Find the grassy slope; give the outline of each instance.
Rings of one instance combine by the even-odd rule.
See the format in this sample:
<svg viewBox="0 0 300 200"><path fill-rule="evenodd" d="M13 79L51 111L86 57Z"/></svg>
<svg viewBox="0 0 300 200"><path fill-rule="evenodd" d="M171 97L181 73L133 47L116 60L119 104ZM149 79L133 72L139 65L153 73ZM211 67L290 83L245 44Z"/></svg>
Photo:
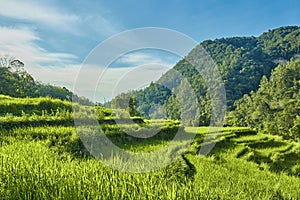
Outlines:
<svg viewBox="0 0 300 200"><path fill-rule="evenodd" d="M51 199L55 198L66 199L171 199L265 199L296 199L300 197L299 160L299 143L285 140L279 137L265 134L256 134L245 128L224 128L220 137L216 138L216 145L213 151L205 158L198 155L199 149L208 127L194 128L187 127L185 131L197 135L188 152L168 167L151 173L139 174L126 173L110 169L100 162L90 157L83 157L86 153L79 139L75 128L69 125L51 124L32 127L27 124L23 127L0 130L0 199ZM122 146L132 151L151 151L163 147L168 141L157 138L147 142L133 141L128 142L126 137L122 142L127 140L128 144ZM111 132L119 132L115 125L106 125L103 127ZM171 121L166 127L165 134L169 130L175 131ZM35 116L31 121L38 120L46 116ZM56 120L54 117L47 120Z"/></svg>

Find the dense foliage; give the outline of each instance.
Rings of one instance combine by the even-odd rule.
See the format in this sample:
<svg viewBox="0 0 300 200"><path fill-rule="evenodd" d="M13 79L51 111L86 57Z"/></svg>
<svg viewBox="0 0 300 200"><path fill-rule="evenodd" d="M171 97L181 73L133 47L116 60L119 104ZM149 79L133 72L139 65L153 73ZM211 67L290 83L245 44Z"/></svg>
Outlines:
<svg viewBox="0 0 300 200"><path fill-rule="evenodd" d="M82 104L91 105L91 103L88 99L84 97L80 97L73 93L65 87L59 87L50 85L46 85L36 81L34 79L30 74L25 71L24 65L21 61L7 58L8 57L0 58L0 70L0 94L3 94L15 97L45 97L47 96L64 100L72 100L72 98L77 102ZM3 62L4 59L7 62Z"/></svg>
<svg viewBox="0 0 300 200"><path fill-rule="evenodd" d="M231 113L228 120L230 121L232 125L242 125L254 127L260 130L263 130L270 133L283 135L287 137L298 138L300 137L300 60L293 60L285 65L278 65L273 71L269 79L264 76L260 82L260 86L257 92L253 92L249 95L244 95L244 97L236 102L236 110Z"/></svg>
<svg viewBox="0 0 300 200"><path fill-rule="evenodd" d="M204 41L192 50L187 56L189 59L196 59L202 47L210 54L217 66L223 79L225 86L227 101L227 107L229 111L235 109L234 102L243 97L243 95L257 90L263 76L269 78L272 70L280 63L283 64L292 58L298 58L300 51L300 28L296 26L288 26L271 30L258 37L242 37L224 38L213 40ZM142 90L131 92L130 97L136 99L136 109L143 117L150 117L149 111L151 107L158 104L163 106L166 110L168 118L175 119L180 119L181 110L177 99L184 99L184 92L174 95L173 91L159 85L159 81ZM200 108L198 119L200 124L205 125L209 124L211 106L210 103L210 95L207 91L207 87L202 77L185 58L176 64L173 69L181 73L189 82L198 97ZM178 79L169 75L173 73L166 73L161 79L168 79L174 82L176 87L178 84ZM177 88L178 91L185 89L183 88Z"/></svg>

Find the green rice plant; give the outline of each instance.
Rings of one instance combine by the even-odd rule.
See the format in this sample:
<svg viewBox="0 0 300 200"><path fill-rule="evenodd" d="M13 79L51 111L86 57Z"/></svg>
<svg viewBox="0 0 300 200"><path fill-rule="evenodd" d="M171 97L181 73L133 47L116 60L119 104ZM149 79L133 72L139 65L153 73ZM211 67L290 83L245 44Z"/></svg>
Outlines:
<svg viewBox="0 0 300 200"><path fill-rule="evenodd" d="M249 147L241 146L240 145L240 149L236 152L236 157L238 158L242 157L246 154L250 152L250 148Z"/></svg>
<svg viewBox="0 0 300 200"><path fill-rule="evenodd" d="M0 117L2 114L2 116L6 114L7 113L11 113L16 116L21 116L23 112L28 114L32 114L34 113L38 115L41 115L43 110L49 113L50 113L60 108L66 110L70 112L72 111L72 106L71 102L67 101L63 101L58 99L53 99L49 97L31 98L15 98L4 96L2 94L2 98L0 98Z"/></svg>
<svg viewBox="0 0 300 200"><path fill-rule="evenodd" d="M150 165L155 167L162 163L156 163L160 160L168 164L174 154L179 157L165 167L146 173L134 173L119 171L106 166L110 162L119 165L124 164L124 158L117 156L113 158L108 158L108 163L104 163L94 158L82 143L73 122L73 113L62 106L69 106L68 102L58 101L48 98L18 99L0 95L0 108L4 109L5 113L0 118L0 199L299 199L300 195L299 160L300 144L269 135L254 132L245 127L223 127L220 135L208 127L185 127L186 134L192 134L196 137L191 144L183 139L176 141L166 148L177 132L181 127L179 121L163 120L143 120L143 124L131 125L126 123L116 124L111 114L111 110L100 107L83 106L75 105L73 109L78 109L80 117L89 120L90 115L100 112L98 118L101 128L109 139L121 148L129 152L139 153L152 152L162 150L158 157L149 157L143 162L134 161L133 169L142 169ZM204 139L209 133L216 145L212 152L205 157L199 155L199 150L204 144ZM152 137L144 139L130 136L125 132L132 131L137 133L144 128L148 128L149 134L158 129L159 133ZM14 106L23 109L11 112L5 112ZM142 118L133 118L140 122ZM182 147L189 147L185 152ZM44 110L37 112L42 106Z"/></svg>
<svg viewBox="0 0 300 200"><path fill-rule="evenodd" d="M288 176L284 174L275 174L268 171L263 171L258 168L256 164L238 159L227 159L222 162L217 162L212 157L202 158L198 156L186 155L184 159L180 159L167 167L154 172L140 174L123 172L111 169L107 167L99 161L94 159L74 159L68 156L62 157L50 151L41 142L25 142L19 141L12 144L0 148L0 162L1 166L0 177L0 196L4 199L200 199L272 199L276 198L287 199L297 199L300 194L299 187L300 182L299 178Z"/></svg>

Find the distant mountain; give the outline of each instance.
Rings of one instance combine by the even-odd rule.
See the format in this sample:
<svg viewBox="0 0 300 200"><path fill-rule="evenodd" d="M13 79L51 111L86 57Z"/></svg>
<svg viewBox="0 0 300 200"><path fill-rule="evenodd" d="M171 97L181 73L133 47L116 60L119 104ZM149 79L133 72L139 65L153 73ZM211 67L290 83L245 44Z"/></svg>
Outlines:
<svg viewBox="0 0 300 200"><path fill-rule="evenodd" d="M240 37L224 38L213 40L208 40L201 43L191 51L187 57L197 59L197 55L202 47L208 52L217 65L218 68L225 84L228 111L235 109L234 102L239 99L242 98L244 94L248 94L252 91L256 91L263 76L270 77L272 71L279 63L283 64L287 62L292 58L299 58L300 52L300 27L296 26L287 26L268 31L257 37ZM148 88L130 93L130 98L134 99L136 103L133 108L139 113L145 117L149 117L149 112L151 105L158 104L163 105L166 109L169 118L180 119L180 109L177 101L174 95L168 89L161 86L156 83L152 83ZM210 98L204 81L201 76L189 62L182 58L173 68L181 73L188 80L196 94L200 103L200 114L199 118L200 124L208 125L210 117ZM168 72L160 78L168 77ZM121 94L120 96L115 99L121 98ZM172 79L172 77L167 78Z"/></svg>

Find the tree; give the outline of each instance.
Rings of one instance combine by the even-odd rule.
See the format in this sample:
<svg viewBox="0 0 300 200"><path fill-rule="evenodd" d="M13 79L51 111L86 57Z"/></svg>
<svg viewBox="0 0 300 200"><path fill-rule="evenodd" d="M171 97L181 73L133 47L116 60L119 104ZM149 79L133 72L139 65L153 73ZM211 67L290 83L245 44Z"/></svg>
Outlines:
<svg viewBox="0 0 300 200"><path fill-rule="evenodd" d="M12 60L10 63L9 68L11 72L15 72L19 74L23 73L27 73L26 72L24 68L24 63L19 60Z"/></svg>
<svg viewBox="0 0 300 200"><path fill-rule="evenodd" d="M285 137L289 137L294 138L299 137L299 129L300 103L300 60L292 60L285 65L278 65L273 71L269 80L265 77L262 78L260 86L257 92L252 92L250 96L246 95L240 100L236 102L236 109L232 112L230 118L233 125L247 125L269 133L282 135Z"/></svg>
<svg viewBox="0 0 300 200"><path fill-rule="evenodd" d="M78 101L80 103L90 105L94 105L88 99L80 97L74 94L66 88L57 87L40 83L34 80L34 79L30 74L26 72L23 62L10 56L6 55L0 58L0 94L9 95L15 97L31 97L50 96L54 98L58 98L64 100L71 100L71 97L75 97L73 99Z"/></svg>
<svg viewBox="0 0 300 200"><path fill-rule="evenodd" d="M12 62L15 60L14 57L11 56L6 54L6 55L1 56L0 59L0 67L4 67L8 68L10 67Z"/></svg>

